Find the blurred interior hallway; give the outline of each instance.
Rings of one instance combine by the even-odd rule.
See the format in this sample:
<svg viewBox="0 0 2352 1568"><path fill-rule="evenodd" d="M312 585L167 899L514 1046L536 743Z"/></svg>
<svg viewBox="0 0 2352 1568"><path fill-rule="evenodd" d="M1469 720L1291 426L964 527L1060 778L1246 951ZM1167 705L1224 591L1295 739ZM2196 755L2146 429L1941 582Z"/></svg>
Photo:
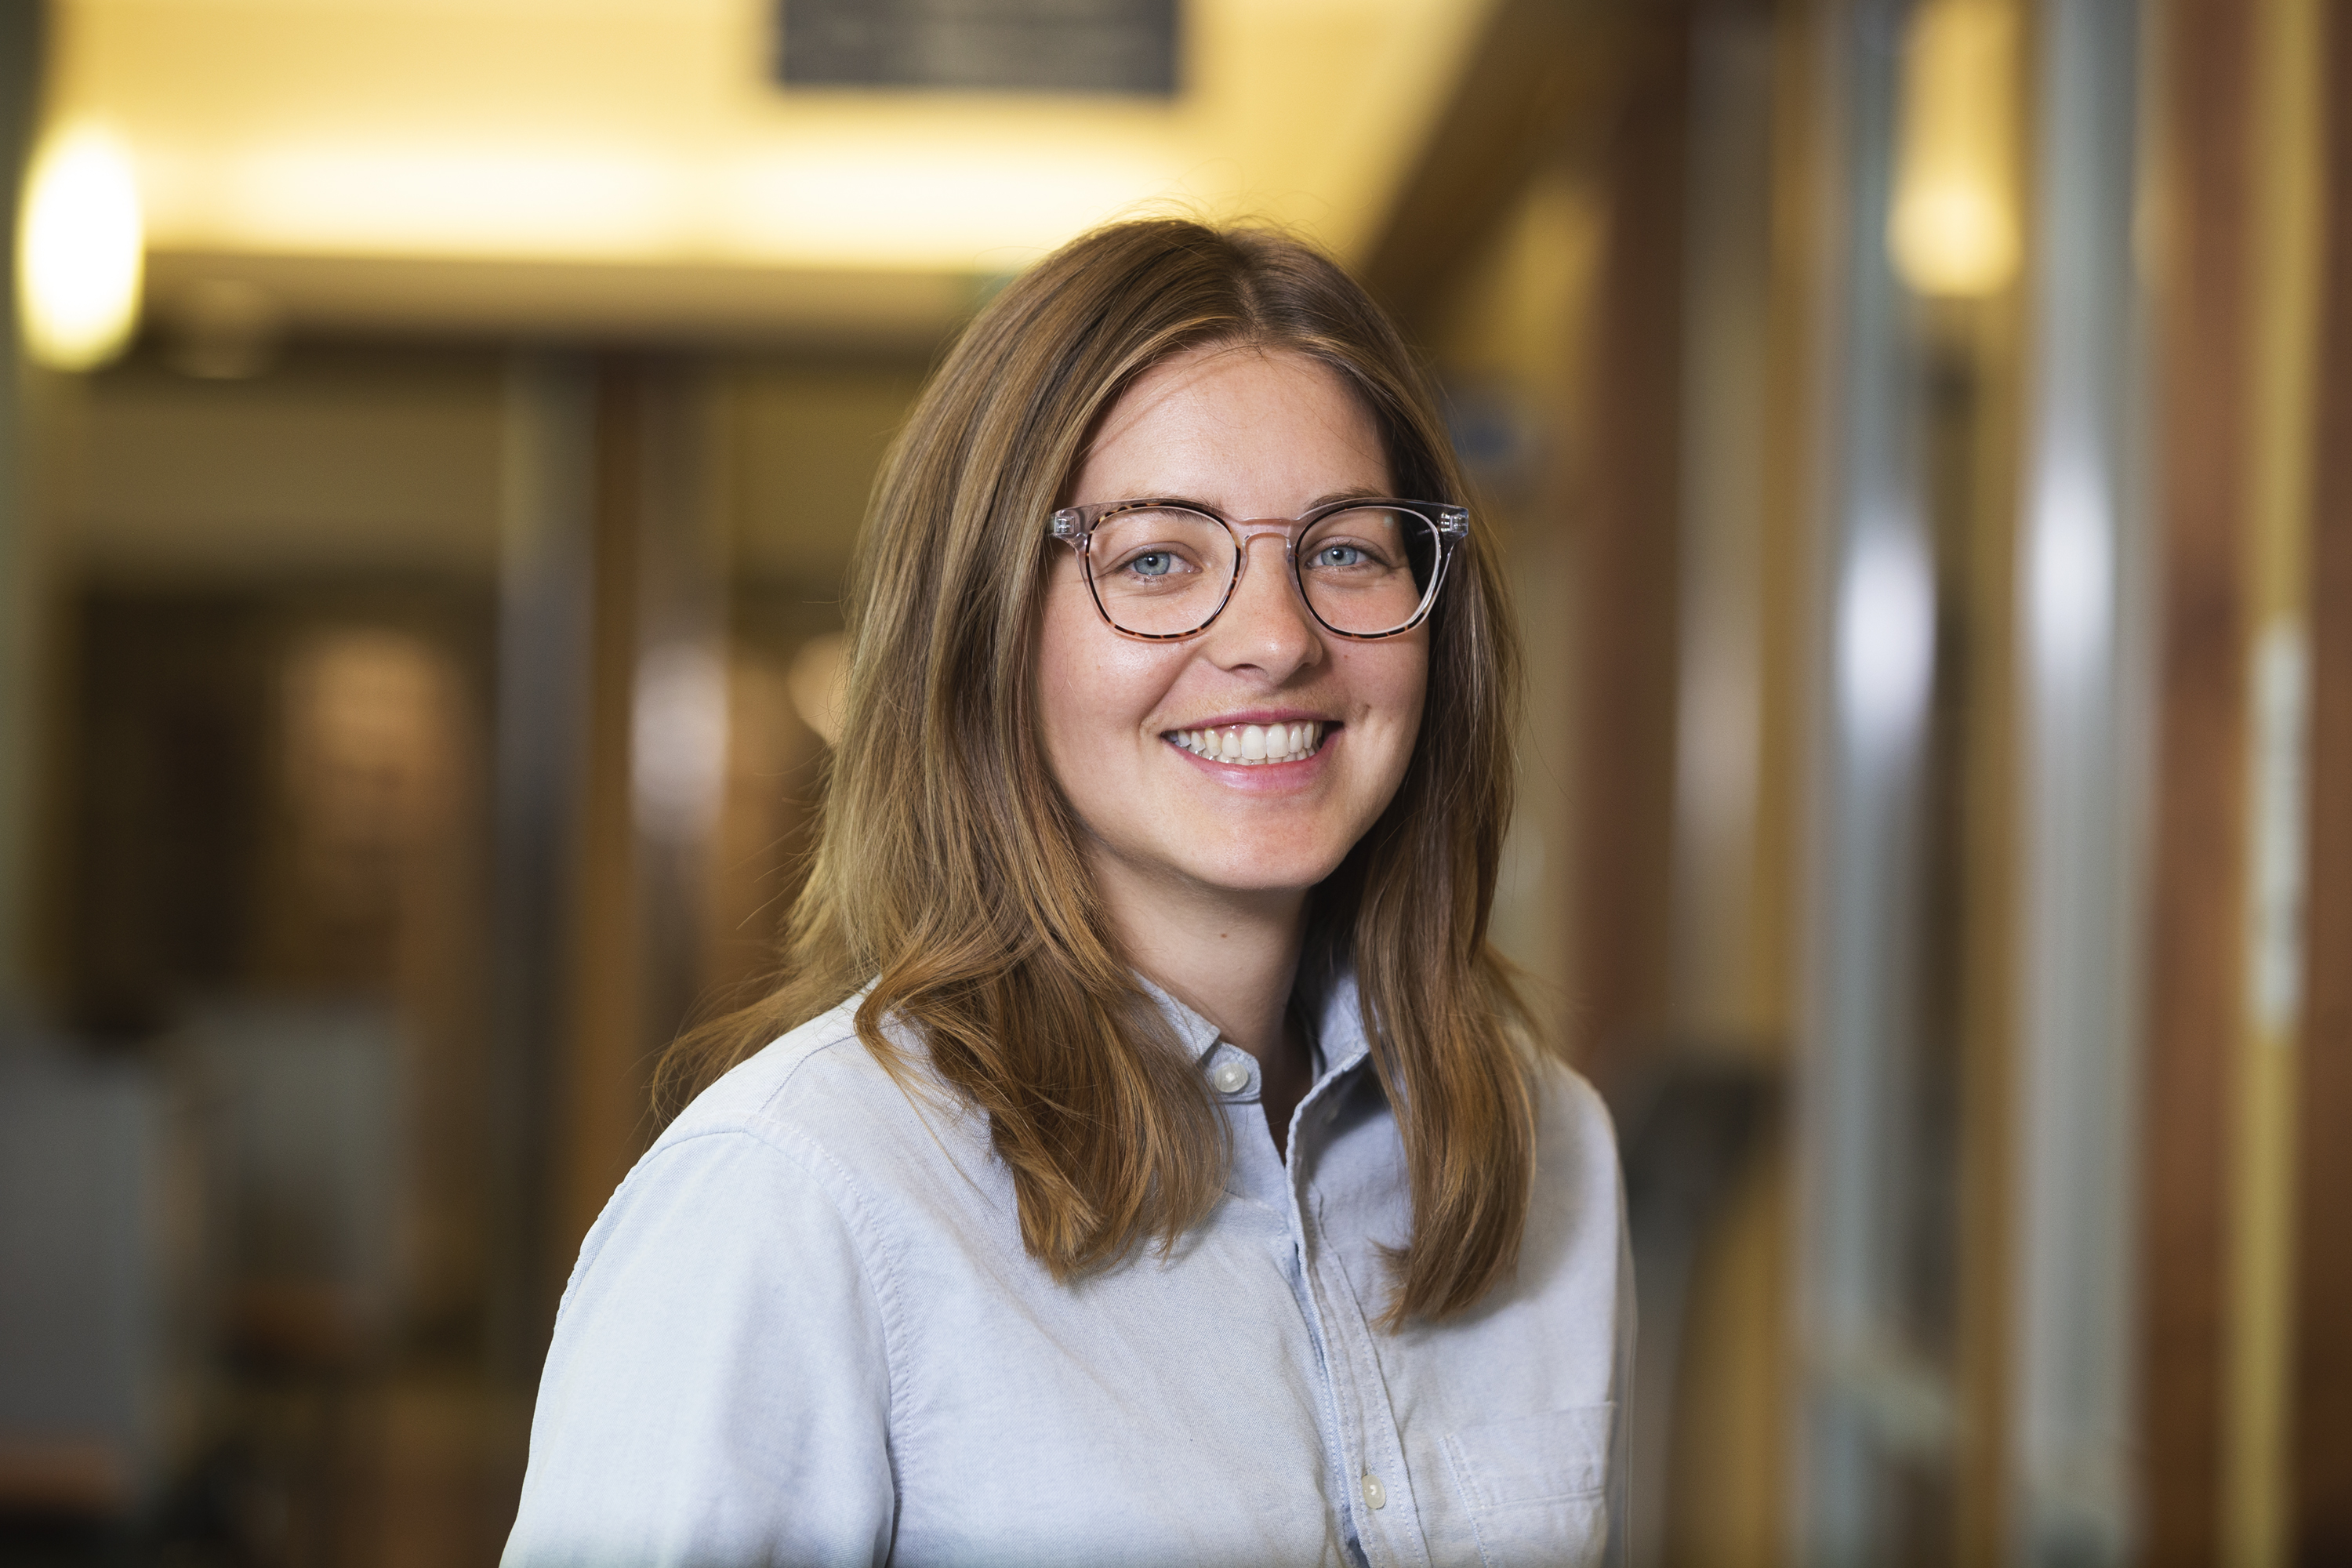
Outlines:
<svg viewBox="0 0 2352 1568"><path fill-rule="evenodd" d="M580 1236L653 1131L651 1058L679 1027L764 984L835 725L842 583L876 467L943 343L1003 279L1084 226L1153 205L1296 226L1354 267L1431 356L1533 656L1519 795L1493 934L1620 1121L1643 1297L1634 1546L1642 1564L2305 1563L2352 1559L2352 20L2312 0L1031 0L866 8L859 48L825 51L846 1L0 0L0 144L13 184L0 482L0 1560L290 1563L493 1561L511 1513L537 1363Z"/></svg>

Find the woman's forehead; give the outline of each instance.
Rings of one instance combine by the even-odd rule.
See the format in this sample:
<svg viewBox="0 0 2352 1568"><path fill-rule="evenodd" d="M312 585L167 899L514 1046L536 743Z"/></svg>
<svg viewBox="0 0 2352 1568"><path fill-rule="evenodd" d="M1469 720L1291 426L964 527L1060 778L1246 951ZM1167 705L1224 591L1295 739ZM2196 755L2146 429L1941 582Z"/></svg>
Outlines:
<svg viewBox="0 0 2352 1568"><path fill-rule="evenodd" d="M1308 355L1252 344L1227 344L1187 351L1154 365L1128 386L1103 418L1080 461L1081 481L1090 474L1104 483L1159 489L1206 482L1239 463L1252 471L1297 469L1321 488L1385 487L1390 467L1381 436L1360 394L1339 371Z"/></svg>

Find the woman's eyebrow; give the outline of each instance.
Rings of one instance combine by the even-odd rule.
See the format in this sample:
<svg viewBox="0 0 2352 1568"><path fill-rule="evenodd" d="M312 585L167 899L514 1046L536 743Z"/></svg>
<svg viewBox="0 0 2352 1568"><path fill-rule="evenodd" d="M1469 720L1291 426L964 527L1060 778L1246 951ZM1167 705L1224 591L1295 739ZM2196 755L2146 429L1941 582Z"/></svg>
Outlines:
<svg viewBox="0 0 2352 1568"><path fill-rule="evenodd" d="M1223 510L1208 502L1191 496L1161 491L1155 491L1125 502L1112 503L1118 505L1158 505L1184 507L1220 518L1227 516Z"/></svg>
<svg viewBox="0 0 2352 1568"><path fill-rule="evenodd" d="M1302 508L1299 515L1336 502L1384 497L1387 492L1372 487L1356 486L1325 493ZM1152 502L1186 507L1219 517L1232 516L1224 509L1191 496L1157 491L1147 499Z"/></svg>

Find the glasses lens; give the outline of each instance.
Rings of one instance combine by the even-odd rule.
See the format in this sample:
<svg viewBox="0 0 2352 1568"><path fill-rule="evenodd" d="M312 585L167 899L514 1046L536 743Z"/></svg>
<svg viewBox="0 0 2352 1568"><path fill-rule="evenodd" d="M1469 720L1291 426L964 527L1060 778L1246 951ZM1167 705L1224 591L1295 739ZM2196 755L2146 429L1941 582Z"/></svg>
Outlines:
<svg viewBox="0 0 2352 1568"><path fill-rule="evenodd" d="M1179 508L1150 508L1118 512L1100 520L1094 529L1087 557L1095 592L1107 616L1119 629L1148 636L1181 635L1204 626L1223 605L1235 575L1236 547L1233 533L1216 518Z"/></svg>
<svg viewBox="0 0 2352 1568"><path fill-rule="evenodd" d="M1327 625L1342 633L1376 636L1411 624L1426 599L1440 559L1440 536L1433 523L1418 513L1388 507L1351 508L1320 519L1305 531L1297 547L1299 578L1311 607Z"/></svg>

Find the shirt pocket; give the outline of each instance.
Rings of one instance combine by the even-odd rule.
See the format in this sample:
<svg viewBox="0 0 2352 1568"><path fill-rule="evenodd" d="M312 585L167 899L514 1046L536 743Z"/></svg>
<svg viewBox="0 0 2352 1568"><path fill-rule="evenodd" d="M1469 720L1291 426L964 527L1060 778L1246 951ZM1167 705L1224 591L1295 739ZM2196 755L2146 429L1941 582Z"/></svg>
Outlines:
<svg viewBox="0 0 2352 1568"><path fill-rule="evenodd" d="M1444 1438L1444 1449L1456 1486L1467 1507L1486 1568L1544 1568L1601 1563L1608 1537L1608 1468L1614 1405L1601 1403L1462 1427Z"/></svg>

